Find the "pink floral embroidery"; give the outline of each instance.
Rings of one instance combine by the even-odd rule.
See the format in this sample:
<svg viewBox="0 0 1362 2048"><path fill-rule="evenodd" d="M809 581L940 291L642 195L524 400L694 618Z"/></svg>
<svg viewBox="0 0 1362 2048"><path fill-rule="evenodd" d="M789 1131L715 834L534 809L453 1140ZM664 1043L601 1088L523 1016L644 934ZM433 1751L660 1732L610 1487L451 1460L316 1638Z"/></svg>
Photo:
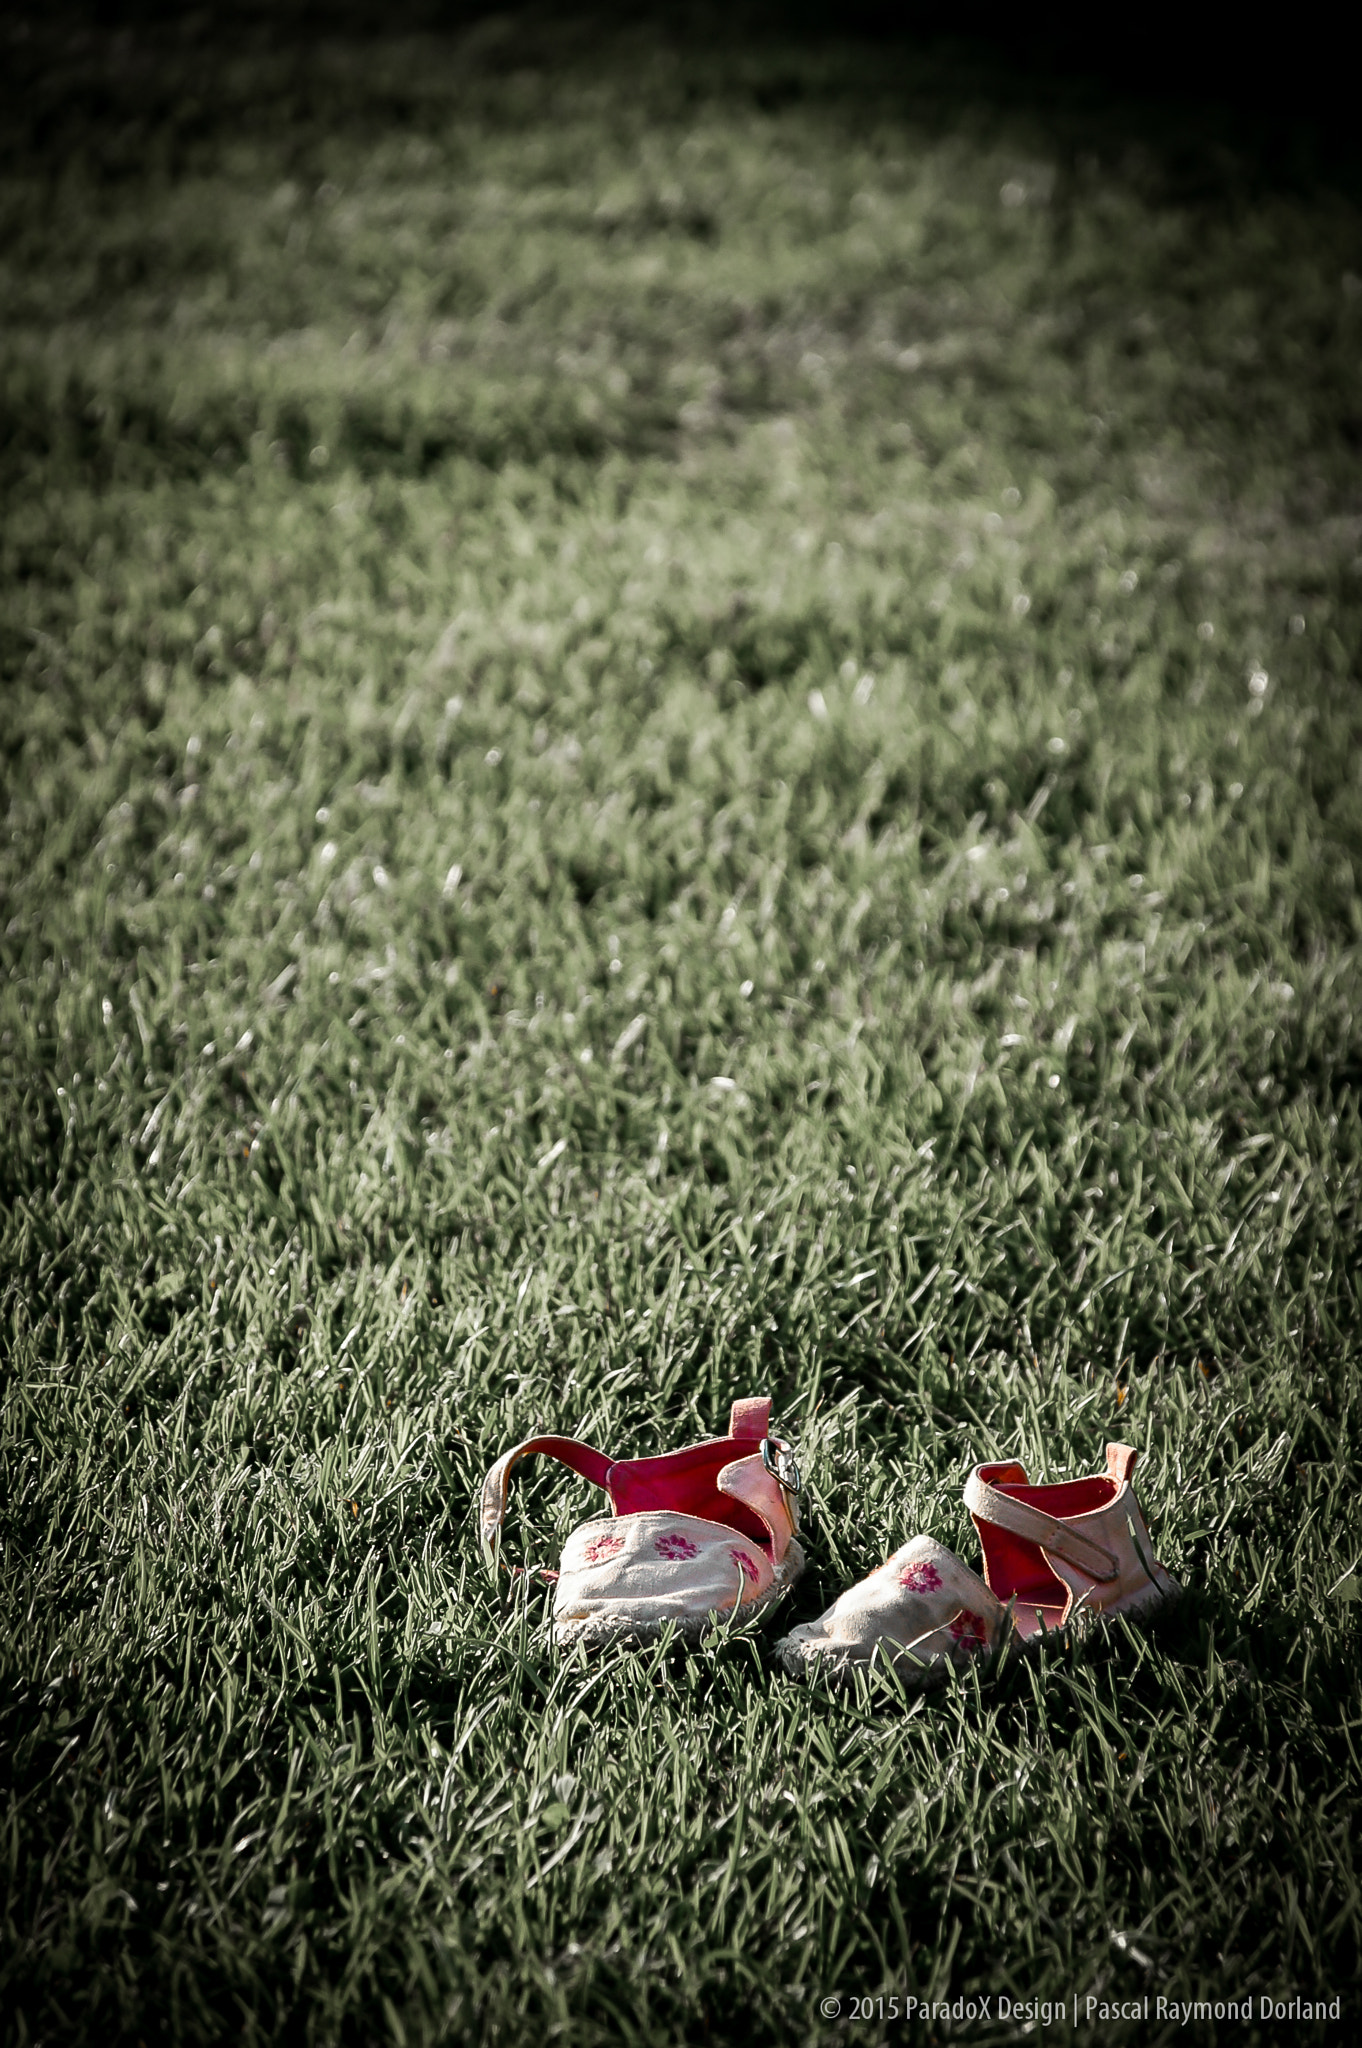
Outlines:
<svg viewBox="0 0 1362 2048"><path fill-rule="evenodd" d="M908 1591L922 1593L938 1590L942 1584L941 1574L931 1561L920 1561L906 1566L900 1574L900 1584Z"/></svg>
<svg viewBox="0 0 1362 2048"><path fill-rule="evenodd" d="M656 1552L663 1558L671 1560L694 1558L698 1553L698 1545L680 1532L666 1532L656 1537L655 1542Z"/></svg>
<svg viewBox="0 0 1362 2048"><path fill-rule="evenodd" d="M983 1619L972 1612L964 1609L950 1622L950 1633L956 1644L974 1651L986 1643L987 1633Z"/></svg>
<svg viewBox="0 0 1362 2048"><path fill-rule="evenodd" d="M748 1583L756 1583L760 1574L756 1563L747 1552L733 1547L728 1554L741 1571Z"/></svg>
<svg viewBox="0 0 1362 2048"><path fill-rule="evenodd" d="M624 1548L624 1539L616 1535L603 1533L592 1538L583 1546L583 1556L588 1564L596 1565L612 1557Z"/></svg>

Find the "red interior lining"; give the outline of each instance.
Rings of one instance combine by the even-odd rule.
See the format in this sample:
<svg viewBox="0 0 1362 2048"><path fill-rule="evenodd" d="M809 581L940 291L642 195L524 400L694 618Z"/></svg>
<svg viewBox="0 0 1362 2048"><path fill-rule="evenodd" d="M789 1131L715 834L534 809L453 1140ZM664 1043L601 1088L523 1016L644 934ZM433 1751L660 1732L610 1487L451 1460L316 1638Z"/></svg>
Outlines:
<svg viewBox="0 0 1362 2048"><path fill-rule="evenodd" d="M690 1514L734 1529L770 1552L771 1535L757 1515L744 1504L719 1491L716 1480L720 1471L735 1459L752 1454L745 1441L724 1438L658 1457L622 1461L611 1466L606 1482L618 1516L660 1510Z"/></svg>
<svg viewBox="0 0 1362 2048"><path fill-rule="evenodd" d="M995 1525L984 1524L980 1532L985 1561L985 1579L992 1589L1003 1602L1015 1597L1019 1608L1063 1608L1069 1591L1051 1570L1038 1549Z"/></svg>
<svg viewBox="0 0 1362 2048"><path fill-rule="evenodd" d="M1019 1608L1064 1609L1070 1590L1049 1567L1038 1545L1010 1531L981 1519L978 1526L985 1559L985 1576L992 1590L1004 1601L1015 1597ZM992 1481L995 1490L1055 1517L1065 1517L1092 1512L1108 1504L1118 1490L1114 1481L1104 1475L1047 1485Z"/></svg>

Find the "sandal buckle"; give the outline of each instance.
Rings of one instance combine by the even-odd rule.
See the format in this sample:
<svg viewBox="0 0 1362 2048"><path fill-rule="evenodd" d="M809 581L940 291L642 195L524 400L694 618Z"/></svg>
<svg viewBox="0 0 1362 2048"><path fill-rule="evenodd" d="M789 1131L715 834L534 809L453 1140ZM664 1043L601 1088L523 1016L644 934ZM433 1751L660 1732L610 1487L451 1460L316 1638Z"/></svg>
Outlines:
<svg viewBox="0 0 1362 2048"><path fill-rule="evenodd" d="M797 1496L801 1490L802 1482L798 1464L792 1448L779 1439L768 1436L762 1439L760 1449L763 1465L788 1495Z"/></svg>

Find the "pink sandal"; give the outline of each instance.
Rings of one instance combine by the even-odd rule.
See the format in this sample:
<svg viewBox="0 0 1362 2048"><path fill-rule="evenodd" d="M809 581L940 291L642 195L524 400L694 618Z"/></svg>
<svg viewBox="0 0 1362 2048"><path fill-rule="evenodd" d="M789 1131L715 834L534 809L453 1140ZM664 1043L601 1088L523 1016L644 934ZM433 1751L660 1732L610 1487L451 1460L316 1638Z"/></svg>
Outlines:
<svg viewBox="0 0 1362 2048"><path fill-rule="evenodd" d="M844 1675L882 1645L911 1686L929 1686L980 1652L1038 1643L1046 1634L1116 1614L1143 1618L1179 1597L1179 1583L1155 1560L1149 1532L1131 1482L1137 1454L1129 1445L1108 1444L1105 1473L1060 1484L1030 1486L1020 1463L978 1465L967 1482L965 1496L985 1554L982 1578L929 1536L916 1537L867 1578L847 1591L818 1620L793 1629L776 1647L789 1673L804 1677L820 1660L830 1675Z"/></svg>
<svg viewBox="0 0 1362 2048"><path fill-rule="evenodd" d="M618 1462L568 1437L544 1436L528 1439L501 1456L483 1481L480 1511L481 1547L490 1571L496 1576L510 1471L521 1458L536 1452L551 1456L608 1492L614 1513L585 1522L572 1533L563 1551L554 1608L554 1634L557 1642L648 1641L671 1623L684 1639L695 1641L723 1614L762 1614L789 1590L805 1566L796 1531L799 1475L790 1447L769 1434L770 1399L752 1398L733 1403L729 1434L669 1454Z"/></svg>

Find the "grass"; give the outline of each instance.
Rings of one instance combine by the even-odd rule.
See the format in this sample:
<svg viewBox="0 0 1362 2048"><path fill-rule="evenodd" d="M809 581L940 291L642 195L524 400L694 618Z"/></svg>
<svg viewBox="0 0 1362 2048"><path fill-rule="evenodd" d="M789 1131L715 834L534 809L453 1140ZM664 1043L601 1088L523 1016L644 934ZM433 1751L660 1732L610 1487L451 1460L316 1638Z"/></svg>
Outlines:
<svg viewBox="0 0 1362 2048"><path fill-rule="evenodd" d="M10 41L2 179L0 1067L3 1291L0 2006L12 2041L897 2041L905 2022L854 2016L853 1997L1150 2000L1151 2017L1079 2026L1101 2040L1224 2039L1213 2018L1158 2019L1156 1999L1255 2001L1235 2040L1281 2038L1261 1998L1359 1998L1358 1674L1362 736L1358 203L1347 183L1179 113L1068 85L1026 100L969 53L499 18L446 33L296 37L242 18L109 32L56 8ZM482 1471L513 1440L545 1424L633 1453L709 1434L735 1394L770 1390L809 1476L802 1619L918 1530L977 1555L959 1495L972 1462L1005 1451L1054 1476L1095 1469L1108 1435L1140 1446L1142 1500L1186 1602L1154 1631L909 1703L886 1673L842 1699L792 1686L741 1630L694 1654L556 1656L539 1578L483 1581L469 1509ZM550 1565L588 1490L535 1473L514 1488L507 1556Z"/></svg>

